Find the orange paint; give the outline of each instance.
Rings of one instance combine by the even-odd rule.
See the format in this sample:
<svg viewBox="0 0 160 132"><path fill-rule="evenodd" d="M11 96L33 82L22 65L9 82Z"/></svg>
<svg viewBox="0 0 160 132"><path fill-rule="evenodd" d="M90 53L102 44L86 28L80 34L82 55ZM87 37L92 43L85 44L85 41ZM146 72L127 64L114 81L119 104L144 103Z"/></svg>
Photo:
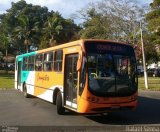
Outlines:
<svg viewBox="0 0 160 132"><path fill-rule="evenodd" d="M61 73L57 74L54 72L36 72L35 81L35 86L34 95L37 96L44 93L45 92L53 86L57 85L61 85L62 87L63 83L63 74Z"/></svg>

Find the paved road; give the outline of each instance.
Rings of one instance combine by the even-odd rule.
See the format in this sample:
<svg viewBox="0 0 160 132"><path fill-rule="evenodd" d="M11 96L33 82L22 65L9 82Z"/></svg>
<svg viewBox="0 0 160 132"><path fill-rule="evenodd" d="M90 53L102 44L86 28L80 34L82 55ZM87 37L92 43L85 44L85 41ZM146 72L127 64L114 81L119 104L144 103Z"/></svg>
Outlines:
<svg viewBox="0 0 160 132"><path fill-rule="evenodd" d="M52 104L37 98L24 98L22 93L18 91L14 90L0 90L0 126L97 126L95 127L103 126L101 127L106 126L104 127L110 126L110 127L114 126L114 128L122 126L124 130L124 124L125 126L136 125L149 125L153 126L154 125L159 126L158 129L160 132L160 92L144 91L139 91L139 105L137 109L133 111L125 111L110 113L107 115L80 115L70 112L69 112L65 115L57 115L56 111L56 107Z"/></svg>

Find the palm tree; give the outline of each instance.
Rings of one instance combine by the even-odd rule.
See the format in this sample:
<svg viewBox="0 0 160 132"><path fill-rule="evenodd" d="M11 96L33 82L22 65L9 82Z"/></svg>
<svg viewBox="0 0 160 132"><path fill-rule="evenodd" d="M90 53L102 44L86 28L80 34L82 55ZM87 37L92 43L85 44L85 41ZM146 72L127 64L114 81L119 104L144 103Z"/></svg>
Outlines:
<svg viewBox="0 0 160 132"><path fill-rule="evenodd" d="M5 52L6 62L6 70L8 73L8 67L7 69L8 65L8 47L11 41L10 37L4 34L0 34L0 48L5 49L6 53Z"/></svg>
<svg viewBox="0 0 160 132"><path fill-rule="evenodd" d="M62 23L63 19L62 18L59 14L60 13L55 13L51 16L53 17L49 17L47 23L46 21L44 31L47 37L48 35L49 37L49 45L52 46L56 44L56 40L57 40L56 36L59 35L60 32L63 28Z"/></svg>
<svg viewBox="0 0 160 132"><path fill-rule="evenodd" d="M26 45L26 51L29 52L29 45L31 44L31 40L30 36L31 36L32 29L30 29L29 24L29 20L27 16L23 15L22 15L18 17L18 21L20 25L15 28L16 37L19 39L24 39L24 45Z"/></svg>

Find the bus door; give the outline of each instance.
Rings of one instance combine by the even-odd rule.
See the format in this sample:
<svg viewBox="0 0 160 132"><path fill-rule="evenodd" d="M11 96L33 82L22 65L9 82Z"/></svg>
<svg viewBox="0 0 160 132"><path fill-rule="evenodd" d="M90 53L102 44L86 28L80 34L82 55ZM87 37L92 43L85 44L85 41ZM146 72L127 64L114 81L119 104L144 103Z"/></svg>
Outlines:
<svg viewBox="0 0 160 132"><path fill-rule="evenodd" d="M18 61L17 74L17 89L20 89L21 87L21 71L22 65L22 61Z"/></svg>
<svg viewBox="0 0 160 132"><path fill-rule="evenodd" d="M77 81L78 77L78 73L76 69L78 57L78 54L70 54L72 55L67 55L65 58L65 69L64 84L64 95L65 105L74 109L78 108L77 107L77 86L78 82Z"/></svg>

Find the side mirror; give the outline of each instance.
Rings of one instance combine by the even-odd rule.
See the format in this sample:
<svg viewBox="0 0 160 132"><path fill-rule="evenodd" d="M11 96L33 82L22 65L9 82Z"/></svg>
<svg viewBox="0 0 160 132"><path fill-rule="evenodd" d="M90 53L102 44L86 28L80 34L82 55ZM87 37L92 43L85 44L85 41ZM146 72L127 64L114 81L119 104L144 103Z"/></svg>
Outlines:
<svg viewBox="0 0 160 132"><path fill-rule="evenodd" d="M80 71L82 66L82 53L80 51L79 56L77 63L77 71Z"/></svg>

